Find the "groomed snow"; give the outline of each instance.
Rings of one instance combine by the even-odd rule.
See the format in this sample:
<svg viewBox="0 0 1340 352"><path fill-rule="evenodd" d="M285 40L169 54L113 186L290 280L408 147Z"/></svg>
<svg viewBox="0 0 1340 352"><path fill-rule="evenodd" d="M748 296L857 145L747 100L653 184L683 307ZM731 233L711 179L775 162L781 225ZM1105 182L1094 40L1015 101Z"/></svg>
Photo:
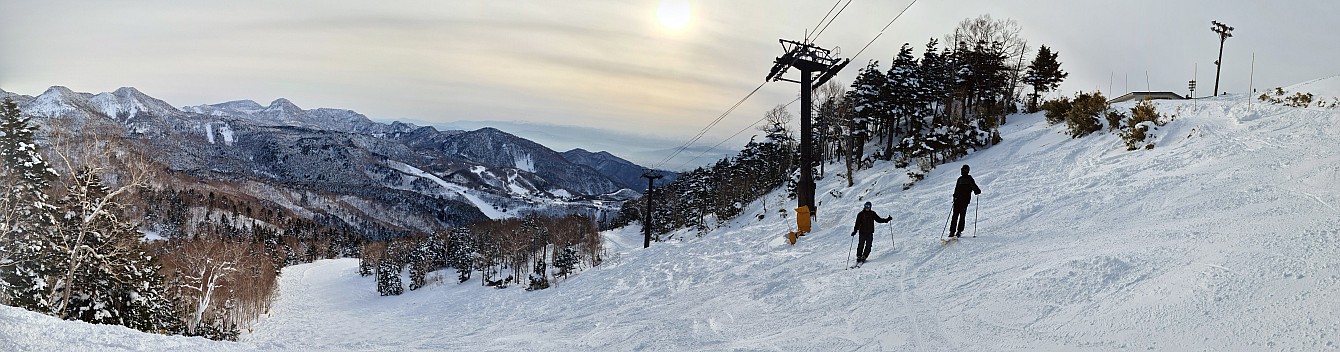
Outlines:
<svg viewBox="0 0 1340 352"><path fill-rule="evenodd" d="M1326 350L1340 345L1340 186L1340 113L1255 104L1252 112L1238 96L1201 100L1195 113L1189 103L1158 101L1161 112L1180 111L1177 121L1154 132L1158 137L1155 149L1131 152L1111 133L1072 140L1038 115L1010 117L1001 144L935 170L908 192L901 189L907 175L883 162L857 175L854 188L836 175L837 164L819 184L820 205L815 230L792 247L781 236L794 226L794 216L780 217L778 211L795 205L777 193L749 206L744 216L700 237L686 231L644 250L635 226L605 233L610 251L606 263L538 292L480 287L478 277L462 286L448 282L396 297L377 297L371 278L356 276L356 259L330 260L285 268L274 309L240 343L223 345L242 350L760 350L774 351L1159 350ZM63 330L39 338L28 332L5 337L21 349L102 347L101 328L37 317L16 318L8 307L0 319L18 321L22 331L39 331L58 322ZM953 182L962 163L972 164L975 178L984 191L969 215L969 231L981 235L944 246L937 239L945 224ZM880 224L869 264L846 271L853 215L867 199L881 215L893 215L892 224ZM129 333L114 338L127 345L212 351L218 343Z"/></svg>

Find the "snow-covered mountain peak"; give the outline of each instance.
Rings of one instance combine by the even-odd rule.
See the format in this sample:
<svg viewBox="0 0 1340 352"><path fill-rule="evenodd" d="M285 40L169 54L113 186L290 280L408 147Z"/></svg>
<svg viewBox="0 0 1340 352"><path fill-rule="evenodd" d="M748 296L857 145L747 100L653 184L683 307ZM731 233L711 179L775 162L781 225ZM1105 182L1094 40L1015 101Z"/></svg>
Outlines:
<svg viewBox="0 0 1340 352"><path fill-rule="evenodd" d="M168 103L145 94L132 87L122 87L110 93L100 93L91 97L90 102L97 111L109 117L120 119L129 119L134 118L145 112L150 112L158 116L173 116L178 115L183 111Z"/></svg>
<svg viewBox="0 0 1340 352"><path fill-rule="evenodd" d="M23 107L23 111L28 114L42 116L55 116L78 110L80 106L86 106L91 95L85 94L77 93L64 86L52 86L29 102Z"/></svg>
<svg viewBox="0 0 1340 352"><path fill-rule="evenodd" d="M51 86L41 94L35 98L38 102L54 104L68 104L88 99L92 95L77 93L66 87L62 86Z"/></svg>
<svg viewBox="0 0 1340 352"><path fill-rule="evenodd" d="M147 97L144 93L133 87L121 87L112 92L115 96L124 97L136 97L140 96Z"/></svg>
<svg viewBox="0 0 1340 352"><path fill-rule="evenodd" d="M265 113L271 113L283 115L294 115L303 112L303 109L294 104L286 98L278 98L271 102L263 111Z"/></svg>
<svg viewBox="0 0 1340 352"><path fill-rule="evenodd" d="M266 108L253 100L236 100L227 102L209 105L220 108L246 110L244 109L261 110Z"/></svg>

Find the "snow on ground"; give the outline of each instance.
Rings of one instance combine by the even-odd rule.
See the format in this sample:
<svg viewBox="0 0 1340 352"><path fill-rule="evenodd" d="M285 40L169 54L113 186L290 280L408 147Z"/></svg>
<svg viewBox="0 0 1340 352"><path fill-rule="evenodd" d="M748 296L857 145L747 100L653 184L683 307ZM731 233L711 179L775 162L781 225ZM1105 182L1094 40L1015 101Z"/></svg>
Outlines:
<svg viewBox="0 0 1340 352"><path fill-rule="evenodd" d="M538 292L480 287L477 277L463 286L449 282L396 297L377 297L371 278L356 276L356 259L331 260L285 268L274 309L233 347L242 350L817 350L829 351L1098 350L1320 350L1340 348L1340 180L1340 113L1254 104L1251 112L1241 96L1202 99L1194 112L1188 102L1158 101L1160 111L1179 114L1176 121L1155 131L1157 148L1127 153L1121 140L1107 133L1076 140L1044 122L1041 115L1013 116L1001 130L1005 140L999 145L937 169L910 190L902 191L906 173L882 162L857 175L854 188L832 173L819 182L819 208L815 231L791 246L781 236L794 227L794 216L780 217L778 211L795 205L777 193L751 205L742 217L701 236L685 231L644 251L635 226L606 233L610 253L605 263ZM967 231L979 235L942 246L938 239L948 214L953 181L966 162L984 192L976 201ZM894 222L880 225L869 264L845 271L850 251L852 218L866 199ZM20 333L19 350L36 342ZM93 331L54 336L75 340ZM125 339L168 339L143 334ZM169 339L180 346L197 343Z"/></svg>
<svg viewBox="0 0 1340 352"><path fill-rule="evenodd" d="M235 141L234 132L227 123L223 123L220 128L220 135L222 136L224 144L228 146L232 146Z"/></svg>
<svg viewBox="0 0 1340 352"><path fill-rule="evenodd" d="M98 325L75 321L65 321L19 308L0 305L0 351L201 351L228 351L237 350L244 347L236 343L212 341L198 337L167 336L143 333L126 327L107 325Z"/></svg>
<svg viewBox="0 0 1340 352"><path fill-rule="evenodd" d="M1316 99L1321 100L1329 100L1336 97L1340 97L1340 76L1331 76L1333 77L1322 78L1304 82L1282 88L1287 92L1291 93L1298 92L1309 92L1314 94Z"/></svg>
<svg viewBox="0 0 1340 352"><path fill-rule="evenodd" d="M515 217L514 215L498 210L491 204L476 195L467 187L446 181L430 173L407 164L392 160L388 160L386 164L396 170L411 175L424 178L434 182L445 189L458 194L475 206L485 215L491 219L502 219Z"/></svg>
<svg viewBox="0 0 1340 352"><path fill-rule="evenodd" d="M205 132L207 139L210 144L214 144L215 142L212 123L208 122L204 124L205 126Z"/></svg>

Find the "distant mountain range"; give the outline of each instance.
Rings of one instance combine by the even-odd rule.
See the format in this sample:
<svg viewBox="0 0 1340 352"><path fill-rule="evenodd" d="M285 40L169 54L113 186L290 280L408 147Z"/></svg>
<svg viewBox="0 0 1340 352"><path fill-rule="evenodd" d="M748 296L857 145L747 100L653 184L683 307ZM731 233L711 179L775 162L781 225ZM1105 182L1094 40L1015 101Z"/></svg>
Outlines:
<svg viewBox="0 0 1340 352"><path fill-rule="evenodd" d="M640 165L680 171L711 164L722 158L733 156L746 143L748 136L743 137L738 143L725 143L736 149L711 149L700 144L691 145L674 159L660 165L665 156L670 155L683 144L684 140L673 140L657 137L654 131L649 131L645 134L634 134L615 132L598 128L516 121L482 121L459 120L432 124L444 129L471 130L488 127L497 128L558 150L584 149L589 150L614 150L622 158Z"/></svg>
<svg viewBox="0 0 1340 352"><path fill-rule="evenodd" d="M216 189L280 204L300 214L337 218L351 226L379 226L403 231L432 232L484 219L513 217L528 213L557 214L581 213L594 216L614 209L620 201L638 196L645 186L642 167L606 152L591 153L581 149L560 153L539 144L493 128L443 131L407 123L377 123L352 110L322 108L306 110L283 98L264 106L249 100L177 108L128 86L109 93L79 93L57 85L34 97L0 91L0 96L15 99L24 113L36 117L39 123L47 123L52 118L105 119L125 128L126 135L147 143L155 160L171 171L192 177Z"/></svg>

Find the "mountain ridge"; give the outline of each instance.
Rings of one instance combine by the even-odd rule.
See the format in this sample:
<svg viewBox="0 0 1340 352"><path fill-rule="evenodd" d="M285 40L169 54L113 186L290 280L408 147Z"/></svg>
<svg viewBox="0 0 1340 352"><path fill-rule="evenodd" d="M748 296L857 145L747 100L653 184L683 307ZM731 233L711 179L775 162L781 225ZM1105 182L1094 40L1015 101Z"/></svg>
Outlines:
<svg viewBox="0 0 1340 352"><path fill-rule="evenodd" d="M245 196L306 208L301 213L334 215L349 224L378 223L398 231L433 232L487 218L514 217L529 213L600 215L618 204L593 200L622 200L634 195L617 192L624 187L593 168L569 161L547 147L495 129L471 131L445 131L398 122L387 124L373 121L353 110L322 108L304 110L286 98L278 98L265 107L249 99L177 108L129 86L99 94L79 93L62 86L54 86L19 105L22 110L44 124L57 117L85 121L108 121L124 128L127 136L145 141L154 152L156 160L170 170L209 180L237 185L228 188L249 193ZM241 185L260 182L283 192L260 192Z"/></svg>

